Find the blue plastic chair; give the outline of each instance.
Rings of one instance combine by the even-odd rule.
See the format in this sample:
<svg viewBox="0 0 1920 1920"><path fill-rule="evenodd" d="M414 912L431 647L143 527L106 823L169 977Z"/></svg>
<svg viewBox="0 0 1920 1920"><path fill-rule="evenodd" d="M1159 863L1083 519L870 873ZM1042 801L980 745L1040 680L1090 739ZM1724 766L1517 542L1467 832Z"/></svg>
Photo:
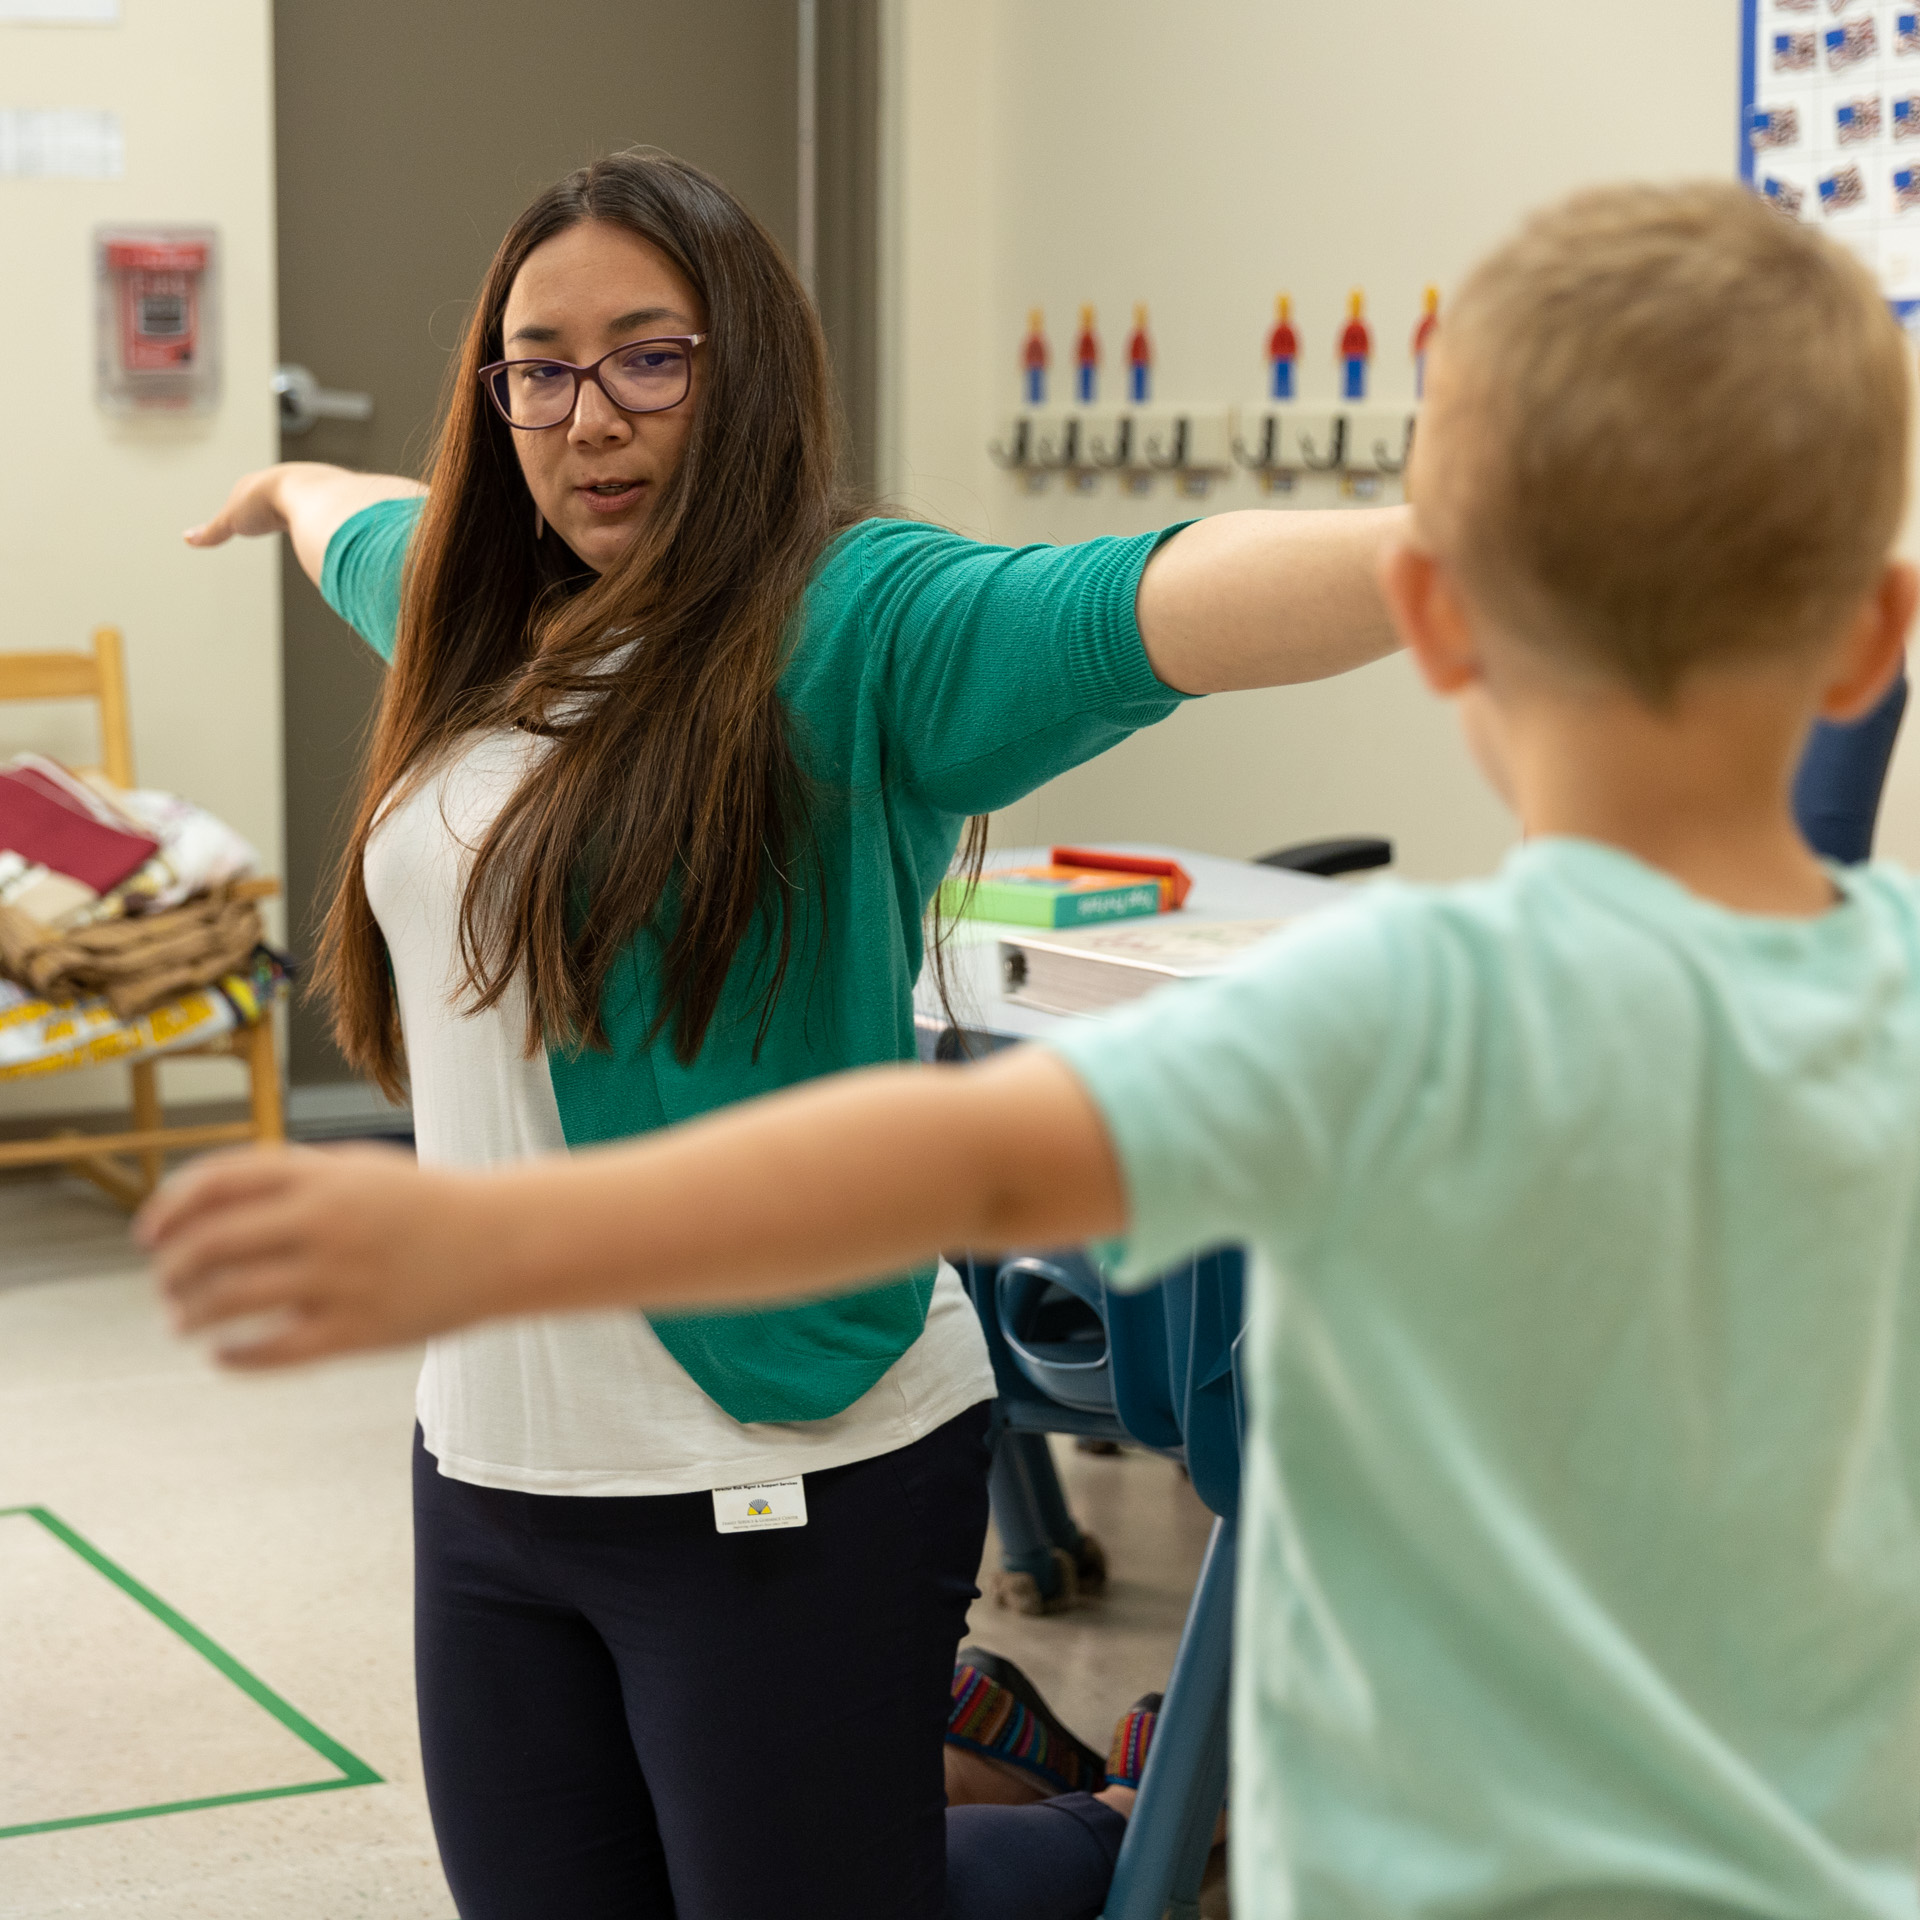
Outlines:
<svg viewBox="0 0 1920 1920"><path fill-rule="evenodd" d="M1227 1784L1227 1733L1242 1415L1237 1366L1244 1287L1243 1256L1231 1248L1201 1256L1144 1291L1115 1292L1081 1251L1014 1255L996 1264L969 1262L965 1278L982 1320L1000 1391L995 1412L994 1512L1013 1567L1027 1554L1067 1546L1072 1527L1050 1466L1036 1473L1030 1449L1044 1454L1046 1432L1126 1439L1181 1461L1216 1520L1167 1684L1153 1744L1102 1920L1183 1920L1198 1913L1197 1896Z"/></svg>
<svg viewBox="0 0 1920 1920"><path fill-rule="evenodd" d="M1908 698L1908 684L1904 674L1881 702L1861 720L1849 724L1819 723L1814 730L1795 780L1792 803L1801 831L1814 850L1829 859L1850 865L1868 859L1884 782Z"/></svg>
<svg viewBox="0 0 1920 1920"><path fill-rule="evenodd" d="M1044 1593L1062 1555L1076 1558L1085 1540L1067 1508L1044 1436L1054 1433L1133 1442L1181 1461L1215 1521L1164 1695L1161 1716L1101 1920L1198 1920L1197 1894L1228 1781L1227 1730L1243 1402L1237 1363L1242 1324L1245 1261L1236 1248L1202 1256L1146 1290L1114 1292L1081 1251L1013 1256L996 1263L961 1260L961 1271L981 1320L996 1378L990 1498L1008 1572L1029 1573ZM1392 843L1369 836L1296 845L1260 856L1258 863L1327 877L1387 865ZM927 1024L921 1027L922 1058L938 1063L977 1058L1016 1042L1010 1036Z"/></svg>
<svg viewBox="0 0 1920 1920"><path fill-rule="evenodd" d="M1044 1435L1055 1432L1117 1442L1129 1437L1103 1399L1084 1411L1036 1386L1014 1357L1002 1330L990 1283L997 1268L959 1258L957 1264L980 1317L996 1377L997 1393L991 1428L990 1502L1001 1545L1004 1572L1031 1580L1035 1596L1043 1603L1057 1598L1062 1584L1060 1559L1079 1563L1088 1550L1087 1537L1071 1518ZM1018 1042L1001 1035L928 1026L920 1031L922 1059L949 1065L982 1057Z"/></svg>

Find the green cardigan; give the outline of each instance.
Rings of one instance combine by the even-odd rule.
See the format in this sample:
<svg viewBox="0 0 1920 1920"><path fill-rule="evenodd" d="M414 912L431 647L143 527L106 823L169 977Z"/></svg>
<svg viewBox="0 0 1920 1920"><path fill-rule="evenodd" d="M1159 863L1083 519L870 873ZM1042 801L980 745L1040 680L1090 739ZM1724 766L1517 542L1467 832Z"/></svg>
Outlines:
<svg viewBox="0 0 1920 1920"><path fill-rule="evenodd" d="M970 814L998 809L1172 711L1182 698L1153 675L1134 619L1141 570L1165 533L1057 547L997 548L915 522L875 518L852 527L827 549L805 599L782 683L798 750L822 799L815 818L827 928L809 924L758 1058L753 1057L759 967L744 951L696 1061L684 1066L666 1044L644 1045L657 1002L659 941L644 927L610 976L601 1007L611 1051L549 1052L550 1073L565 1136L571 1148L633 1136L823 1074L917 1057L911 995L923 958L923 918ZM934 1276L929 1268L850 1295L779 1310L653 1318L666 1349L711 1398L740 1422L814 1420L838 1414L873 1386L921 1333ZM394 652L403 558L420 503L399 499L370 506L341 525L326 550L321 587L329 603L387 661Z"/></svg>

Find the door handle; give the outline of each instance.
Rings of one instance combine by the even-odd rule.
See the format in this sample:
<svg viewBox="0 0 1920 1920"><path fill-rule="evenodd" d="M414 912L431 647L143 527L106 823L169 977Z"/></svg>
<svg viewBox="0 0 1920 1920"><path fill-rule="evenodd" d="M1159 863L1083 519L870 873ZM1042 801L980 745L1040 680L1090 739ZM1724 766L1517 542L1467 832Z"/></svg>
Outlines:
<svg viewBox="0 0 1920 1920"><path fill-rule="evenodd" d="M324 389L309 369L296 365L282 365L275 370L271 384L278 401L281 432L294 437L308 432L321 418L363 422L371 419L375 407L371 394Z"/></svg>

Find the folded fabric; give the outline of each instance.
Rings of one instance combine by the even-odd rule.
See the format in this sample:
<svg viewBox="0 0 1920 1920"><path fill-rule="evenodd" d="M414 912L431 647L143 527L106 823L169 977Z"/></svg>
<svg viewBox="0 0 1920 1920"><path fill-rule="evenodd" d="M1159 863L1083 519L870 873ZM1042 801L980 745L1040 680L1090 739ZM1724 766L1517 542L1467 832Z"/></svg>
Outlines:
<svg viewBox="0 0 1920 1920"><path fill-rule="evenodd" d="M107 1061L134 1062L185 1047L198 1046L236 1029L257 1024L283 989L288 970L282 958L263 946L254 952L245 968L222 977L216 984L179 995L128 1021L117 1017L104 998L93 996L50 1001L6 980L0 980L0 1081L52 1074Z"/></svg>
<svg viewBox="0 0 1920 1920"><path fill-rule="evenodd" d="M156 790L124 790L90 774L86 784L111 801L114 809L157 840L159 850L138 870L120 884L85 917L102 918L152 912L174 906L258 871L259 854L240 834L208 810L172 794Z"/></svg>
<svg viewBox="0 0 1920 1920"><path fill-rule="evenodd" d="M46 799L107 829L149 843L150 856L110 888L82 887L63 872L50 876L65 886L37 887L32 900L16 896L26 883L10 884L5 867L7 838L0 832L0 904L17 905L48 925L68 926L141 914L170 907L256 872L260 858L251 844L219 818L198 805L161 790L120 788L99 772L76 773L39 754L17 753L0 772Z"/></svg>
<svg viewBox="0 0 1920 1920"><path fill-rule="evenodd" d="M9 850L0 850L0 906L14 907L47 928L83 917L99 898L93 889Z"/></svg>
<svg viewBox="0 0 1920 1920"><path fill-rule="evenodd" d="M160 849L156 839L114 826L72 803L32 768L0 767L0 847L75 880L99 893L106 893L143 867Z"/></svg>
<svg viewBox="0 0 1920 1920"><path fill-rule="evenodd" d="M128 1020L191 988L202 987L245 965L264 935L257 906L223 891L156 913L51 931L16 908L0 907L0 972L48 998L95 994L103 996L117 1019Z"/></svg>

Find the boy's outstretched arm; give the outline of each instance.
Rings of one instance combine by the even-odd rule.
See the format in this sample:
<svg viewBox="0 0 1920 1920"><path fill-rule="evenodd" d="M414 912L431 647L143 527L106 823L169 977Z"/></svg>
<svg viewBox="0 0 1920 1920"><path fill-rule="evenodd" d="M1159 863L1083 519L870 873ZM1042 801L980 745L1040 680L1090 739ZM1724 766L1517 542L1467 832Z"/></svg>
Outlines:
<svg viewBox="0 0 1920 1920"><path fill-rule="evenodd" d="M251 1151L204 1161L172 1181L144 1207L136 1227L183 1332L265 1311L279 1319L220 1354L233 1365L270 1366L409 1341L492 1316L618 1306L712 1308L843 1291L952 1249L1061 1244L1120 1232L1126 1223L1121 1176L1103 1120L1073 1071L1046 1049L1027 1046L966 1069L876 1068L823 1080L630 1143L484 1173L420 1169L399 1154L377 1149Z"/></svg>

